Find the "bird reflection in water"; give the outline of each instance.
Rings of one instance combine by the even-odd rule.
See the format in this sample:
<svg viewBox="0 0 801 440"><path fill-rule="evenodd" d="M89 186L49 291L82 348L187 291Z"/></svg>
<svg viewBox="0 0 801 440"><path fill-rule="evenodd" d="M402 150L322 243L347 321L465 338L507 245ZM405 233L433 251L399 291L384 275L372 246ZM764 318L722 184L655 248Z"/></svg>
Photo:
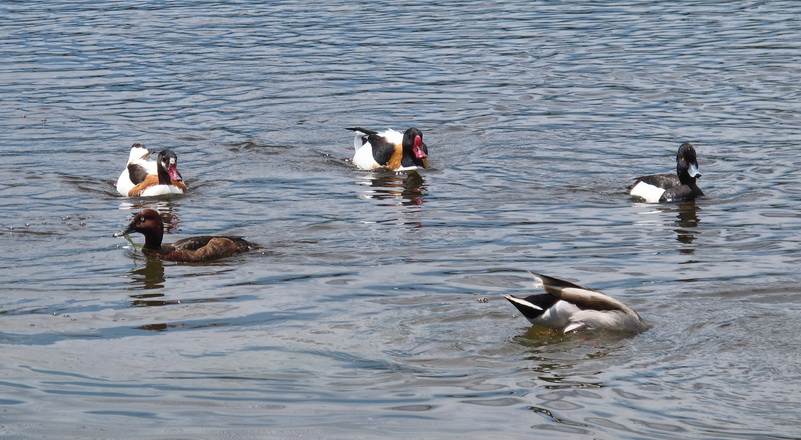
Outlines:
<svg viewBox="0 0 801 440"><path fill-rule="evenodd" d="M130 271L130 283L133 289L140 290L145 290L164 289L165 281L163 262L156 258L144 257L145 265L134 269ZM152 292L129 295L132 299L130 307L143 307L162 306L178 302L174 301L166 301L162 299L156 299L165 297L163 293L160 290Z"/></svg>
<svg viewBox="0 0 801 440"><path fill-rule="evenodd" d="M176 212L175 213L177 207L169 200L144 200L136 203L126 202L120 203L119 209L132 211L136 213L146 209L153 209L160 213L163 222L165 226L165 233L169 234L174 230L178 229L180 224L180 219Z"/></svg>
<svg viewBox="0 0 801 440"><path fill-rule="evenodd" d="M696 236L696 229L700 221L698 214L699 208L696 204L695 200L689 201L678 204L677 217L676 225L679 227L675 231L677 234L677 240L682 243L691 246ZM692 246L679 248L679 252L683 254L693 254L696 249Z"/></svg>
<svg viewBox="0 0 801 440"><path fill-rule="evenodd" d="M370 187L370 189L360 191L359 197L367 199L375 199L385 201L391 201L390 205L420 205L424 203L424 198L427 194L427 190L424 179L416 170L406 173L378 172L371 172L369 176L365 176L367 180L356 182L360 185Z"/></svg>
<svg viewBox="0 0 801 440"><path fill-rule="evenodd" d="M136 267L130 271L130 283L133 289L140 290L145 290L160 289L164 287L165 280L163 262L156 258L144 257L145 266Z"/></svg>

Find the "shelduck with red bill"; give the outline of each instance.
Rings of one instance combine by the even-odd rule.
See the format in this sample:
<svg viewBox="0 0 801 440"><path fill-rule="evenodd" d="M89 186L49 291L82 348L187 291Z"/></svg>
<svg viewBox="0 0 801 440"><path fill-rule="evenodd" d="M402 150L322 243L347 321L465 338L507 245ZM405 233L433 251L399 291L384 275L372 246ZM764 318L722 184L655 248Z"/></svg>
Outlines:
<svg viewBox="0 0 801 440"><path fill-rule="evenodd" d="M187 189L182 177L177 168L177 156L173 150L164 150L159 153L155 161L150 159L152 154L142 144L134 144L131 149L128 163L118 179L117 184L117 190L121 195L129 197L143 197L160 196L185 193Z"/></svg>
<svg viewBox="0 0 801 440"><path fill-rule="evenodd" d="M365 170L370 170L378 168L383 168L393 171L409 171L428 167L429 162L427 145L423 141L423 133L418 129L413 127L408 129L403 133L390 129L380 133L379 132L358 127L347 128L355 132L354 144L355 152L352 162L359 168Z"/></svg>
<svg viewBox="0 0 801 440"><path fill-rule="evenodd" d="M124 230L114 234L114 237L126 236L134 232L144 234L145 242L141 251L146 255L167 261L186 262L200 262L232 256L259 247L257 244L245 240L238 236L199 236L182 239L168 245L162 243L163 238L164 226L161 216L156 210L147 209L138 213Z"/></svg>

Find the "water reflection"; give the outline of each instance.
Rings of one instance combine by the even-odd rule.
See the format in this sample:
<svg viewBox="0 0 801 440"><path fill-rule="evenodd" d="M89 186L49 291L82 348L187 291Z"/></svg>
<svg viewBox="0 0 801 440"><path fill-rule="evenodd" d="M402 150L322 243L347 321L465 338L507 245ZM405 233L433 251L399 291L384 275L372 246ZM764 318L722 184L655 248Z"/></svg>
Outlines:
<svg viewBox="0 0 801 440"><path fill-rule="evenodd" d="M162 199L163 200L156 199L152 200L139 200L135 202L128 201L120 203L120 209L133 212L134 214L146 209L155 209L161 216L161 220L164 224L164 232L168 234L180 227L181 219L177 213L179 205L175 205L172 200Z"/></svg>
<svg viewBox="0 0 801 440"><path fill-rule="evenodd" d="M631 335L604 331L564 334L562 332L537 326L531 326L523 333L514 337L514 341L525 348L524 358L533 363L526 369L536 377L535 383L549 390L602 388L607 386L599 376L602 371L596 370L595 361L605 358L619 351L621 346Z"/></svg>
<svg viewBox="0 0 801 440"><path fill-rule="evenodd" d="M391 201L390 205L420 205L424 203L424 198L427 194L427 190L424 178L416 171L405 173L382 172L378 171L364 176L364 180L356 182L360 185L370 188L359 191L359 197L366 199L373 199Z"/></svg>
<svg viewBox="0 0 801 440"><path fill-rule="evenodd" d="M683 246L679 246L677 250L680 254L690 255L695 253L695 248L693 243L699 231L697 227L701 221L699 215L701 208L697 205L695 200L685 202L654 205L648 204L642 204L650 209L653 205L653 210L643 213L650 216L637 221L638 224L656 226L660 229L665 228L670 228L677 234L676 238ZM668 215L675 215L675 220L672 220ZM651 217L654 213L658 217Z"/></svg>
<svg viewBox="0 0 801 440"><path fill-rule="evenodd" d="M698 215L699 208L694 200L683 202L678 205L677 224L678 228L674 230L677 234L677 240L684 244L691 245L695 239L697 226L700 222ZM679 252L683 254L693 254L695 250L694 246L679 247Z"/></svg>
<svg viewBox="0 0 801 440"><path fill-rule="evenodd" d="M134 329L143 330L161 332L168 330L170 326L167 324L163 323L159 323L157 324L150 324L137 327Z"/></svg>
<svg viewBox="0 0 801 440"><path fill-rule="evenodd" d="M160 213L163 222L165 226L165 233L169 233L173 230L179 229L180 223L180 218L177 212L179 205L175 205L171 199L143 199L134 201L129 201L120 202L119 209L131 211L134 213L147 209L153 209Z"/></svg>
<svg viewBox="0 0 801 440"><path fill-rule="evenodd" d="M197 329L215 327L226 327L232 324L229 322L225 322L216 321L212 322L186 323L183 322L171 323L160 323L148 324L135 327L133 329L150 331L163 332L168 330L185 329Z"/></svg>
<svg viewBox="0 0 801 440"><path fill-rule="evenodd" d="M130 283L133 289L142 289L147 290L156 289L160 289L164 287L165 280L163 262L156 258L144 257L145 263L143 267L136 267L130 271Z"/></svg>
<svg viewBox="0 0 801 440"><path fill-rule="evenodd" d="M165 294L161 293L151 293L147 294L140 294L130 295L132 299L130 307L147 307L162 306L170 304L177 304L180 302L174 301L157 300L153 298L163 298Z"/></svg>

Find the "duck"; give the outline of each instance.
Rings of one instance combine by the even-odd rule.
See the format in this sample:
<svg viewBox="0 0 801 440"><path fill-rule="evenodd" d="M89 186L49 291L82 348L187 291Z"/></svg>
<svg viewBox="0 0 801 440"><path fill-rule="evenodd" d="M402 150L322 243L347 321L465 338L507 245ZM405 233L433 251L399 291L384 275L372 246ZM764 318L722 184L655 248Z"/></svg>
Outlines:
<svg viewBox="0 0 801 440"><path fill-rule="evenodd" d="M503 296L510 302L533 324L567 333L585 330L602 330L638 333L646 330L647 326L641 317L631 308L620 301L598 291L547 275L531 272L533 276L541 279L546 293L520 297L508 294Z"/></svg>
<svg viewBox="0 0 801 440"><path fill-rule="evenodd" d="M127 236L132 233L137 232L143 234L146 240L141 251L146 255L167 261L184 262L202 262L232 256L260 246L237 236L199 236L181 239L169 245L161 243L163 239L164 225L161 216L156 210L146 209L136 214L128 226L120 232L115 233L113 237Z"/></svg>
<svg viewBox="0 0 801 440"><path fill-rule="evenodd" d="M631 196L638 197L650 203L679 202L693 200L705 194L696 184L696 179L702 176L699 170L696 152L693 146L689 142L685 142L679 147L676 158L676 174L660 174L637 177L634 184L628 187L629 192Z"/></svg>
<svg viewBox="0 0 801 440"><path fill-rule="evenodd" d="M368 170L383 168L398 172L415 170L428 167L429 162L427 145L423 141L423 133L418 129L413 127L408 129L403 133L390 129L380 133L379 132L358 127L346 128L355 132L354 144L355 154L352 161L359 169Z"/></svg>
<svg viewBox="0 0 801 440"><path fill-rule="evenodd" d="M160 151L155 161L147 160L152 153L139 144L134 144L131 150L128 164L118 180L117 185L118 192L124 196L131 197L146 197L179 194L185 194L187 188L180 173L177 168L177 156L173 150ZM140 155L144 151L148 153Z"/></svg>

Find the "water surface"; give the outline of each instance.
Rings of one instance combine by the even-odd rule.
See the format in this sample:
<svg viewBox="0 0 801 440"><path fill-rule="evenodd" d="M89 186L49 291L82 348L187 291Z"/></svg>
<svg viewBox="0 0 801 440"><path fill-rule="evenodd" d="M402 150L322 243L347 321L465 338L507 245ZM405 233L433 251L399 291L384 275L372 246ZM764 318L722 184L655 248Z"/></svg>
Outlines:
<svg viewBox="0 0 801 440"><path fill-rule="evenodd" d="M55 1L1 3L0 90L0 279L4 293L0 309L2 438L389 438L467 436L471 438L798 438L801 383L798 284L801 189L798 105L801 5L795 2L551 2L367 3L115 2L96 4ZM652 328L633 338L602 334L560 335L534 328L501 296L537 291L527 269L558 276L607 292L636 308ZM114 234L142 208L158 208L170 221L167 242L189 235L220 233L244 235L266 248L219 262L189 265L150 260ZM424 130L433 168L405 175L354 170L345 160L352 152L351 126ZM173 199L127 199L115 194L114 185L133 142L175 150L191 192ZM634 176L673 170L675 151L684 140L696 145L706 199L659 206L632 202L623 191Z"/></svg>

